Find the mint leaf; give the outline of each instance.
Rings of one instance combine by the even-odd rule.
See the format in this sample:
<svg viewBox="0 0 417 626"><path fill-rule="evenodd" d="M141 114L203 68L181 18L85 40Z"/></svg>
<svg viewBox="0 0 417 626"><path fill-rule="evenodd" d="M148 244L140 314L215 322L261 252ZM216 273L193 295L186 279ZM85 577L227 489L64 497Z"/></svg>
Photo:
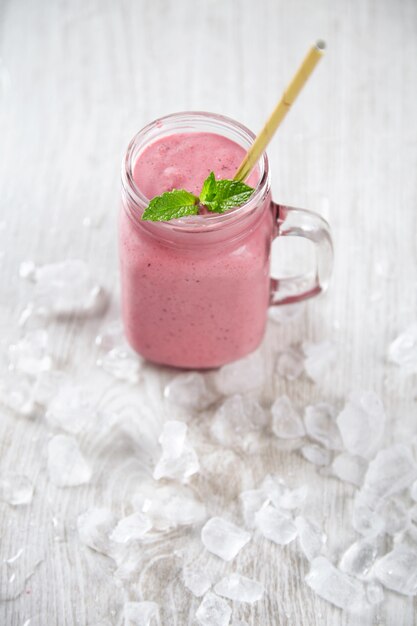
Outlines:
<svg viewBox="0 0 417 626"><path fill-rule="evenodd" d="M232 208L240 206L249 199L255 189L240 181L232 180L216 180L214 172L210 172L203 184L202 190L199 198L184 190L173 190L165 193L152 199L142 215L142 220L159 221L166 221L192 215L197 215L199 212L199 203L203 204L209 211L214 212L222 213Z"/></svg>
<svg viewBox="0 0 417 626"><path fill-rule="evenodd" d="M209 175L204 182L200 195L200 202L205 205L208 202L212 201L216 194L217 185L215 177L213 170Z"/></svg>
<svg viewBox="0 0 417 626"><path fill-rule="evenodd" d="M198 214L198 198L189 192L182 190L172 190L152 199L142 215L142 220L159 221L166 221L187 216Z"/></svg>
<svg viewBox="0 0 417 626"><path fill-rule="evenodd" d="M200 197L201 203L205 205L209 211L222 213L234 207L238 207L248 200L252 194L254 190L253 188L240 181L232 180L216 180L212 171L203 184L203 188Z"/></svg>

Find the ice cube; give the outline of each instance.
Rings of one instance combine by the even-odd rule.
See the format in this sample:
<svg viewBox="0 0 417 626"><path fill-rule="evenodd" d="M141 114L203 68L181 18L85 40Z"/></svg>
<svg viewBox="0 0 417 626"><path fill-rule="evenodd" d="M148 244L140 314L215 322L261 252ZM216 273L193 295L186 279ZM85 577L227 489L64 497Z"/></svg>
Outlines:
<svg viewBox="0 0 417 626"><path fill-rule="evenodd" d="M186 498L175 494L166 505L164 512L167 520L174 526L185 526L198 524L205 520L206 516L206 508L204 504L194 498Z"/></svg>
<svg viewBox="0 0 417 626"><path fill-rule="evenodd" d="M326 466L330 464L332 460L332 455L331 451L316 444L307 444L301 447L301 453L304 458L310 462L318 466Z"/></svg>
<svg viewBox="0 0 417 626"><path fill-rule="evenodd" d="M71 434L76 434L86 429L97 416L97 410L94 405L91 395L88 389L67 382L60 388L57 391L50 402L45 415L46 420L51 426L62 429Z"/></svg>
<svg viewBox="0 0 417 626"><path fill-rule="evenodd" d="M357 578L363 579L367 577L374 563L378 553L378 549L376 540L364 538L353 543L342 555L339 566L341 570Z"/></svg>
<svg viewBox="0 0 417 626"><path fill-rule="evenodd" d="M26 374L35 376L44 371L51 369L52 363L52 359L48 352L48 333L42 329L37 329L29 332L21 339L17 343L10 346L9 350L10 368Z"/></svg>
<svg viewBox="0 0 417 626"><path fill-rule="evenodd" d="M276 399L271 408L273 421L272 430L277 437L288 439L302 437L305 433L304 425L300 417L293 407L289 398L285 395Z"/></svg>
<svg viewBox="0 0 417 626"><path fill-rule="evenodd" d="M183 578L184 584L196 597L200 597L204 595L208 590L211 586L211 580L204 569L200 568L192 567L185 567L183 571Z"/></svg>
<svg viewBox="0 0 417 626"><path fill-rule="evenodd" d="M260 486L260 489L266 499L270 500L274 505L275 507L280 508L281 506L281 498L287 489L283 479L276 475L267 474L264 478Z"/></svg>
<svg viewBox="0 0 417 626"><path fill-rule="evenodd" d="M140 379L142 364L143 363L139 356L127 346L123 345L112 349L104 354L96 361L97 365L116 379L132 383L136 383Z"/></svg>
<svg viewBox="0 0 417 626"><path fill-rule="evenodd" d="M370 499L365 491L361 490L356 494L354 502L352 520L353 528L359 533L365 536L376 536L383 532L385 528L384 521L380 515L375 510L375 503L373 499Z"/></svg>
<svg viewBox="0 0 417 626"><path fill-rule="evenodd" d="M275 508L274 506L267 504L262 507L255 517L256 526L264 537L280 545L286 545L295 539L297 535L297 529L289 514Z"/></svg>
<svg viewBox="0 0 417 626"><path fill-rule="evenodd" d="M246 527L251 528L255 528L255 515L261 508L268 498L262 490L246 490L248 491L241 492L239 496L242 503L242 508L243 516L245 523Z"/></svg>
<svg viewBox="0 0 417 626"><path fill-rule="evenodd" d="M417 323L413 323L394 340L390 345L388 349L388 360L403 368L406 373L413 373L417 372Z"/></svg>
<svg viewBox="0 0 417 626"><path fill-rule="evenodd" d="M157 603L148 601L143 601L141 602L128 602L124 604L124 626L152 626L159 621L159 607Z"/></svg>
<svg viewBox="0 0 417 626"><path fill-rule="evenodd" d="M217 390L224 395L229 395L242 393L257 390L264 384L264 363L259 350L240 360L239 360L223 366L215 375L214 380Z"/></svg>
<svg viewBox="0 0 417 626"><path fill-rule="evenodd" d="M33 391L36 402L43 406L48 405L55 396L57 395L60 388L65 385L67 380L64 372L57 370L42 371L37 377L35 382Z"/></svg>
<svg viewBox="0 0 417 626"><path fill-rule="evenodd" d="M232 447L237 445L245 448L245 436L252 431L264 428L267 424L268 418L265 412L259 403L254 399L236 394L226 399L216 412L214 416L210 427L210 431L214 439L223 445Z"/></svg>
<svg viewBox="0 0 417 626"><path fill-rule="evenodd" d="M119 320L115 320L107 325L95 338L95 344L101 349L106 352L118 347L125 345L127 345L123 330L122 324Z"/></svg>
<svg viewBox="0 0 417 626"><path fill-rule="evenodd" d="M215 394L208 389L204 376L196 371L178 375L165 387L164 394L167 399L174 404L181 406L190 411L199 411L207 408L215 399Z"/></svg>
<svg viewBox="0 0 417 626"><path fill-rule="evenodd" d="M302 551L308 560L311 561L315 559L320 553L326 541L326 536L319 526L318 526L311 520L301 516L297 516L294 521L297 530L299 543Z"/></svg>
<svg viewBox="0 0 417 626"><path fill-rule="evenodd" d="M162 432L158 440L163 450L163 454L170 458L175 459L180 456L184 449L187 431L187 427L184 422L173 420L165 422Z"/></svg>
<svg viewBox="0 0 417 626"><path fill-rule="evenodd" d="M35 390L33 382L28 376L19 374L13 371L5 371L1 373L0 386L0 402L6 407L16 414L31 418L35 416L37 411L37 406Z"/></svg>
<svg viewBox="0 0 417 626"><path fill-rule="evenodd" d="M374 574L379 581L387 588L402 594L411 596L417 594L417 550L400 544L376 562L374 569Z"/></svg>
<svg viewBox="0 0 417 626"><path fill-rule="evenodd" d="M152 524L147 515L140 512L136 512L120 520L110 535L111 540L117 543L128 543L134 540L139 540L152 528Z"/></svg>
<svg viewBox="0 0 417 626"><path fill-rule="evenodd" d="M106 297L103 290L92 277L86 262L79 260L66 260L62 262L38 267L35 272L35 281L34 300L36 308L50 315L63 315L76 314L89 315L101 312L106 303Z"/></svg>
<svg viewBox="0 0 417 626"><path fill-rule="evenodd" d="M117 567L113 574L117 587L121 588L127 584L137 583L146 564L145 560L144 547L141 543L136 542L129 544L117 544L116 547L113 543L112 557L116 563Z"/></svg>
<svg viewBox="0 0 417 626"><path fill-rule="evenodd" d="M199 471L199 463L196 451L187 444L185 444L180 456L176 457L167 456L163 454L155 467L153 474L154 479L157 480L164 478L185 482L193 475Z"/></svg>
<svg viewBox="0 0 417 626"><path fill-rule="evenodd" d="M204 504L194 498L189 497L187 498L180 495L174 495L166 504L164 511L165 515L165 519L169 521L174 527L179 526L185 526L198 524L204 521L206 517L206 508Z"/></svg>
<svg viewBox="0 0 417 626"><path fill-rule="evenodd" d="M378 507L377 511L383 520L386 533L393 536L398 533L402 533L408 529L410 522L409 512L404 505L399 499L389 499L391 500L386 500Z"/></svg>
<svg viewBox="0 0 417 626"><path fill-rule="evenodd" d="M159 530L166 530L180 526L184 526L196 524L203 522L206 517L206 509L203 503L196 499L191 491L183 486L175 486L175 488L169 485L155 488L153 485L134 496L132 503L134 508L138 509L147 514L151 520L153 527Z"/></svg>
<svg viewBox="0 0 417 626"><path fill-rule="evenodd" d="M211 592L207 592L202 601L196 613L196 619L200 626L229 626L232 611L228 603L223 599Z"/></svg>
<svg viewBox="0 0 417 626"><path fill-rule="evenodd" d="M153 477L157 480L163 478L167 478L175 480L185 481L199 470L199 465L198 458L194 450L186 441L187 427L185 423L174 420L165 423L164 428L159 440L163 449L163 453L154 470Z"/></svg>
<svg viewBox="0 0 417 626"><path fill-rule="evenodd" d="M74 437L65 435L56 435L48 442L48 459L47 463L50 480L59 487L80 485L89 482L92 472L85 460Z"/></svg>
<svg viewBox="0 0 417 626"><path fill-rule="evenodd" d="M373 605L380 604L384 599L384 592L382 587L379 583L375 582L371 582L366 585L366 594L369 604Z"/></svg>
<svg viewBox="0 0 417 626"><path fill-rule="evenodd" d="M92 508L79 515L77 519L77 529L81 542L95 551L108 555L111 551L111 545L109 536L116 524L116 519L111 511L105 508Z"/></svg>
<svg viewBox="0 0 417 626"><path fill-rule="evenodd" d="M233 573L223 578L215 585L214 590L218 595L225 597L234 601L242 602L253 603L261 599L264 593L264 589L263 585L256 581L236 573Z"/></svg>
<svg viewBox="0 0 417 626"><path fill-rule="evenodd" d="M370 462L367 472L365 476L364 489L375 498L383 498L391 496L402 491L411 485L417 477L417 468L410 450L406 445L398 444L379 451L375 458Z"/></svg>
<svg viewBox="0 0 417 626"><path fill-rule="evenodd" d="M332 369L336 363L337 355L337 349L333 342L325 340L321 342L317 343L304 342L303 349L305 356L304 368L307 374L315 383L320 384L324 378Z"/></svg>
<svg viewBox="0 0 417 626"><path fill-rule="evenodd" d="M366 597L363 583L342 572L335 567L324 556L320 556L312 561L310 570L305 579L309 587L319 596L337 607L350 611L356 611L365 607Z"/></svg>
<svg viewBox="0 0 417 626"><path fill-rule="evenodd" d="M382 403L376 394L371 392L359 392L350 395L349 400L342 411L337 418L337 422L341 433L343 442L346 449L351 455L358 455L367 459L372 458L379 446L384 432L385 420L385 413Z"/></svg>
<svg viewBox="0 0 417 626"><path fill-rule="evenodd" d="M285 488L279 498L278 503L273 503L280 508L292 510L299 509L305 501L307 497L308 493L308 488L305 484L299 487L294 489Z"/></svg>
<svg viewBox="0 0 417 626"><path fill-rule="evenodd" d="M342 452L333 459L332 466L332 470L334 475L343 481L349 482L359 487L363 482L367 467L366 461L360 457L348 454L349 453Z"/></svg>
<svg viewBox="0 0 417 626"><path fill-rule="evenodd" d="M202 529L201 534L202 541L206 549L226 561L231 561L246 544L250 541L251 534L225 519L218 517L213 517L208 520Z"/></svg>
<svg viewBox="0 0 417 626"><path fill-rule="evenodd" d="M339 450L343 447L338 427L335 420L336 414L334 407L326 403L317 403L319 404L306 406L304 416L304 423L308 436L327 448L334 450Z"/></svg>
<svg viewBox="0 0 417 626"><path fill-rule="evenodd" d="M222 404L221 408L225 414L232 416L237 421L240 417L240 425L236 424L237 430L244 430L248 429L259 430L263 429L268 423L268 417L259 402L253 398L237 394L230 397Z"/></svg>
<svg viewBox="0 0 417 626"><path fill-rule="evenodd" d="M32 499L34 490L33 484L27 476L11 472L0 475L0 499L13 506L24 505L30 503Z"/></svg>
<svg viewBox="0 0 417 626"><path fill-rule="evenodd" d="M301 375L304 369L304 357L302 351L294 347L290 347L289 349L279 353L278 354L275 370L277 375L285 378L290 381L295 380Z"/></svg>

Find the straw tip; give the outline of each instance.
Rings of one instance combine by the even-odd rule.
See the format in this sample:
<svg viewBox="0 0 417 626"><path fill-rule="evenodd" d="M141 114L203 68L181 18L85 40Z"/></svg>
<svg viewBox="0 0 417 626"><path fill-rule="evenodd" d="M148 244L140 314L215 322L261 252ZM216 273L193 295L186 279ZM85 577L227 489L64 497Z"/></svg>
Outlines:
<svg viewBox="0 0 417 626"><path fill-rule="evenodd" d="M326 44L324 40L318 40L315 45L316 48L321 51L325 50L326 46Z"/></svg>

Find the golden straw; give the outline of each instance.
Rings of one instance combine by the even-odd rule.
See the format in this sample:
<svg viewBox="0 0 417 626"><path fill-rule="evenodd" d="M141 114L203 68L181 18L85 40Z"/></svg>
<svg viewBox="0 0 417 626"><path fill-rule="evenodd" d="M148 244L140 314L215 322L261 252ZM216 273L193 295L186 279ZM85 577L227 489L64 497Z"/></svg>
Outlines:
<svg viewBox="0 0 417 626"><path fill-rule="evenodd" d="M274 110L245 156L234 178L236 180L245 180L257 162L293 103L324 53L325 45L324 41L319 41L313 46L312 46L291 82L288 86Z"/></svg>

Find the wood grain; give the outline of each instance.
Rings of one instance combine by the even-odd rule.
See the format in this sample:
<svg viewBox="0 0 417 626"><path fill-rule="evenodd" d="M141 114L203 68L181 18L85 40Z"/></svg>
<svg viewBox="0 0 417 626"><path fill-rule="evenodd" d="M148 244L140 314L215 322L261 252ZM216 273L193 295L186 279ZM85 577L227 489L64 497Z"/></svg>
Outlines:
<svg viewBox="0 0 417 626"><path fill-rule="evenodd" d="M82 0L4 0L0 4L0 246L1 281L0 322L2 349L17 335L17 319L29 296L28 285L18 278L19 263L30 258L39 264L70 258L84 258L111 294L116 311L118 286L116 236L120 160L130 137L144 124L161 115L180 110L208 110L234 116L257 132L293 73L306 47L320 37L328 44L328 53L269 148L276 201L317 210L331 221L336 252L334 279L328 295L308 304L300 319L284 325L270 323L262 348L267 371L261 397L265 404L286 391L300 408L321 398L341 404L343 396L357 385L381 393L391 422L386 441L400 441L414 436L417 416L415 378L403 378L385 362L386 345L415 317L417 302L416 212L417 130L417 5L414 0L346 1L268 0L254 1ZM155 600L163 604L162 625L190 626L199 601L185 591L179 576L181 551L216 575L232 569L263 581L268 592L264 600L252 606L235 604L234 615L252 626L372 626L409 626L415 623L416 600L388 593L384 606L359 617L345 614L316 597L302 581L308 567L292 545L282 549L265 542L248 544L230 568L202 551L197 531L178 531L147 548L136 583L124 591L115 585L106 560L81 547L75 530L76 515L93 505L111 506L118 515L128 512L129 497L147 475L156 451L156 438L164 420L172 415L172 408L162 400L162 388L174 373L148 366L144 382L134 389L113 382L96 371L93 339L104 320L71 321L49 325L55 356L64 368L96 389L102 409L119 415L117 435L104 429L99 436L81 438L81 446L94 465L93 481L83 488L57 489L48 481L44 450L50 434L41 416L31 422L0 409L0 472L11 469L32 476L36 490L31 506L13 508L0 502L1 559L9 559L23 547L24 571L36 570L17 599L0 604L0 625L19 626L121 624L121 607L126 598ZM207 425L203 415L189 425L203 462L212 469L192 484L213 512L237 513L234 494L259 482L268 471L280 473L295 485L305 483L311 486L313 513L323 520L331 547L338 553L354 538L339 529L349 528L352 488L317 474L313 467L274 438L265 438L259 451L250 456L234 451L216 452L205 436ZM277 346L305 339L333 338L341 348L337 366L320 389L304 378L290 383L272 374Z"/></svg>

